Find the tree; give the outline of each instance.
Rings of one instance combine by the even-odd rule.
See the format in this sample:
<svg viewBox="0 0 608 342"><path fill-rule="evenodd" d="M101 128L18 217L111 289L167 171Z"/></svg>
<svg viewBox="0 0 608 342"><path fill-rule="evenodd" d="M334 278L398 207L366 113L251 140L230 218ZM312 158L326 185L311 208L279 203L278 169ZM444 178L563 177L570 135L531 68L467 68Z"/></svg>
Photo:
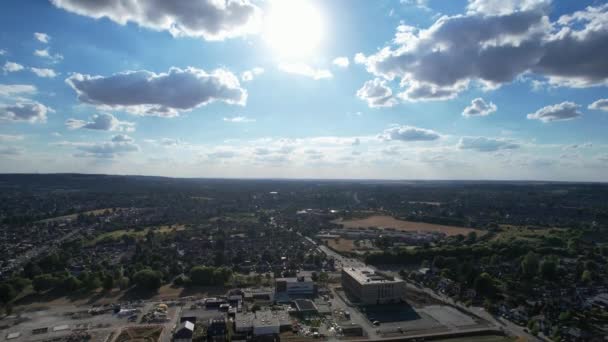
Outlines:
<svg viewBox="0 0 608 342"><path fill-rule="evenodd" d="M82 282L75 277L71 275L63 279L62 286L65 290L71 292L76 291L82 287Z"/></svg>
<svg viewBox="0 0 608 342"><path fill-rule="evenodd" d="M523 276L527 278L532 278L536 275L537 275L539 268L539 257L536 253L532 252L529 252L523 259L521 265Z"/></svg>
<svg viewBox="0 0 608 342"><path fill-rule="evenodd" d="M0 284L0 303L5 304L6 304L14 298L17 294L15 290L11 285L7 283L2 283L4 284Z"/></svg>
<svg viewBox="0 0 608 342"><path fill-rule="evenodd" d="M129 278L125 277L121 277L118 281L118 287L122 290L124 290L128 288L130 283Z"/></svg>
<svg viewBox="0 0 608 342"><path fill-rule="evenodd" d="M39 293L52 288L56 286L57 284L57 279L50 274L43 274L36 276L33 280L33 287L35 291Z"/></svg>
<svg viewBox="0 0 608 342"><path fill-rule="evenodd" d="M592 275L591 271L587 270L586 270L582 273L581 278L581 280L585 283L590 283L592 280Z"/></svg>
<svg viewBox="0 0 608 342"><path fill-rule="evenodd" d="M213 282L214 270L212 267L200 266L194 266L190 271L190 277L192 284L202 286L211 285Z"/></svg>
<svg viewBox="0 0 608 342"><path fill-rule="evenodd" d="M114 286L114 278L110 275L106 275L103 280L103 284L102 285L104 290L108 291L112 289Z"/></svg>
<svg viewBox="0 0 608 342"><path fill-rule="evenodd" d="M480 295L491 298L495 297L496 293L496 289L493 278L489 274L484 272L479 275L475 280L474 285L476 292Z"/></svg>
<svg viewBox="0 0 608 342"><path fill-rule="evenodd" d="M137 288L144 290L157 290L161 285L161 273L148 268L137 272L133 276L133 280Z"/></svg>
<svg viewBox="0 0 608 342"><path fill-rule="evenodd" d="M540 265L540 271L542 276L547 279L554 279L556 275L557 271L557 261L555 258L551 257L545 257L542 261Z"/></svg>

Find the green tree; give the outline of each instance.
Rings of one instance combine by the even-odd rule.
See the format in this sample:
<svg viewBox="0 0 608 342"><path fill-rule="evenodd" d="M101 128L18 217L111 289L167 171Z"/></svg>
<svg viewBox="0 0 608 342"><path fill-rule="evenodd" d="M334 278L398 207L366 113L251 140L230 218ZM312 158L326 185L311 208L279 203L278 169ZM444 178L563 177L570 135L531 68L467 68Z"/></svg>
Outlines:
<svg viewBox="0 0 608 342"><path fill-rule="evenodd" d="M592 275L591 271L587 270L586 270L582 273L581 277L581 281L583 281L585 283L590 283L592 280Z"/></svg>
<svg viewBox="0 0 608 342"><path fill-rule="evenodd" d="M547 279L554 279L557 273L557 260L553 257L545 257L542 261L540 265L540 272L543 277Z"/></svg>
<svg viewBox="0 0 608 342"><path fill-rule="evenodd" d="M104 280L103 278L103 283L102 285L104 290L108 291L114 288L115 282L114 283L114 278L110 275L105 275Z"/></svg>
<svg viewBox="0 0 608 342"><path fill-rule="evenodd" d="M69 276L64 278L62 282L62 287L67 291L71 292L79 290L82 286L82 282L75 277L71 275Z"/></svg>
<svg viewBox="0 0 608 342"><path fill-rule="evenodd" d="M17 294L13 286L7 283L3 283L1 284L0 285L0 303L5 304L6 304L13 299Z"/></svg>
<svg viewBox="0 0 608 342"><path fill-rule="evenodd" d="M202 286L210 285L213 284L214 268L210 267L202 266L194 266L190 271L190 277L192 284Z"/></svg>
<svg viewBox="0 0 608 342"><path fill-rule="evenodd" d="M39 293L50 289L56 286L57 284L57 279L50 274L43 274L36 276L33 280L33 287L35 291Z"/></svg>
<svg viewBox="0 0 608 342"><path fill-rule="evenodd" d="M538 273L539 269L539 256L533 252L529 252L523 259L521 263L521 267L522 271L524 277L529 278L533 278Z"/></svg>
<svg viewBox="0 0 608 342"><path fill-rule="evenodd" d="M133 281L137 288L144 290L157 290L161 285L161 276L160 272L149 269L145 269L135 273L133 276Z"/></svg>
<svg viewBox="0 0 608 342"><path fill-rule="evenodd" d="M476 292L480 295L491 298L495 297L496 293L496 289L493 278L489 274L484 272L479 275L475 280L474 285Z"/></svg>

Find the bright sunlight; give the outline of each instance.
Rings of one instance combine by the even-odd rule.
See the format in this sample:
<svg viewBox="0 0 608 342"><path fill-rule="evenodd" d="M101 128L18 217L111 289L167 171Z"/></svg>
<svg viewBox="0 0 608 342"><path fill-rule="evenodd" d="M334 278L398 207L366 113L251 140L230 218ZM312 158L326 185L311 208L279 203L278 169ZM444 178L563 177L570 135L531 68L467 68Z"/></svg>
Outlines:
<svg viewBox="0 0 608 342"><path fill-rule="evenodd" d="M304 57L311 56L318 47L325 33L322 16L318 9L309 1L303 0L276 0L271 3L270 12L266 15L264 38L278 55L283 58Z"/></svg>

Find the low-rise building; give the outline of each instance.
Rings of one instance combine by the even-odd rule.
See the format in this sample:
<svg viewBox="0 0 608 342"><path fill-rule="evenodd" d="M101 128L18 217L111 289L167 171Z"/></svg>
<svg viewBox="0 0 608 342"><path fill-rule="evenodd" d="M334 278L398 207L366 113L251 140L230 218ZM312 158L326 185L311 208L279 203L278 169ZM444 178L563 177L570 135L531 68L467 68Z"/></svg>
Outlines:
<svg viewBox="0 0 608 342"><path fill-rule="evenodd" d="M315 284L311 277L305 276L297 276L299 277L281 278L277 278L275 281L275 288L277 293L285 293L290 296L310 296L314 295L315 291Z"/></svg>
<svg viewBox="0 0 608 342"><path fill-rule="evenodd" d="M363 268L343 268L342 273L342 286L347 294L352 297L358 302L366 305L395 303L403 301L405 290L405 281L386 274L379 272L367 267Z"/></svg>
<svg viewBox="0 0 608 342"><path fill-rule="evenodd" d="M174 332L173 341L176 342L191 342L192 340L193 335L194 331L194 323L189 321L183 321L178 327L175 333Z"/></svg>

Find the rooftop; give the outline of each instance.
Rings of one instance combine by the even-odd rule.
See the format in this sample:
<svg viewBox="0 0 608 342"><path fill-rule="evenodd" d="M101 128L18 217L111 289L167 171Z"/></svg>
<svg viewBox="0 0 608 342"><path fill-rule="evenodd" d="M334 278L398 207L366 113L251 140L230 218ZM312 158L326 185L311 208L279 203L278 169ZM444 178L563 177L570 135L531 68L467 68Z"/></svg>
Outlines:
<svg viewBox="0 0 608 342"><path fill-rule="evenodd" d="M343 268L343 271L347 273L352 277L358 282L362 284L381 283L396 283L403 282L403 280L394 277L374 270L368 267L356 268L352 268Z"/></svg>

